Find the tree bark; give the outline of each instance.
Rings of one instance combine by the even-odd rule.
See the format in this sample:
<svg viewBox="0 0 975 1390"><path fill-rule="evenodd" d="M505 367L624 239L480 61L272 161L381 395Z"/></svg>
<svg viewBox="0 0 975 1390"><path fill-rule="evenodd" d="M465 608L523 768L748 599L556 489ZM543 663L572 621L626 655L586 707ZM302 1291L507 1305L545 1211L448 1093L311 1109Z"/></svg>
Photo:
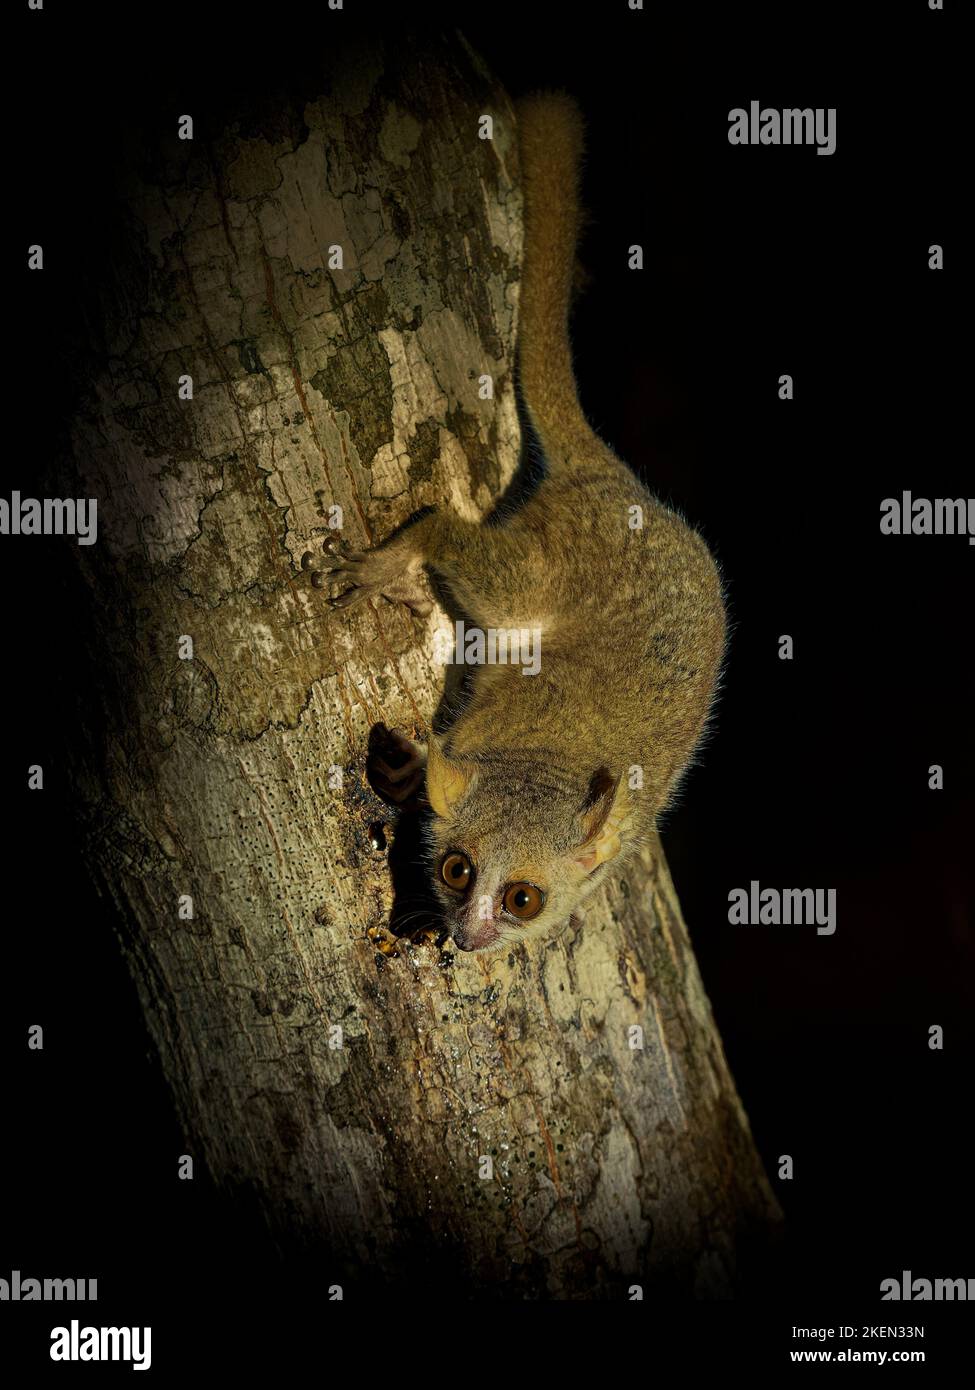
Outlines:
<svg viewBox="0 0 975 1390"><path fill-rule="evenodd" d="M774 1226L778 1214L731 1079L659 844L612 879L576 933L499 957L454 955L448 944L390 934L394 884L375 824L389 819L364 777L369 728L378 721L423 734L444 684L431 639L444 614L422 621L383 601L349 614L329 612L302 558L320 549L337 503L352 549L378 541L419 507L447 500L468 517L483 517L517 469L520 435L512 380L521 232L515 123L509 101L460 38L386 53L378 42L336 68L289 113L193 131L145 155L125 192L126 243L100 293L102 342L73 431L73 465L83 494L99 499L99 544L78 550L90 595L100 719L78 746L76 774L96 877L119 904L120 937L185 1130L187 1150L230 1192L255 1191L276 1232L328 1251L337 1279L449 1273L456 1289L510 1297L621 1298L632 1284L707 1297L734 1291L744 1244ZM494 117L493 139L477 138L480 115ZM344 269L328 268L333 246L342 247ZM192 400L178 395L183 375L193 377Z"/></svg>

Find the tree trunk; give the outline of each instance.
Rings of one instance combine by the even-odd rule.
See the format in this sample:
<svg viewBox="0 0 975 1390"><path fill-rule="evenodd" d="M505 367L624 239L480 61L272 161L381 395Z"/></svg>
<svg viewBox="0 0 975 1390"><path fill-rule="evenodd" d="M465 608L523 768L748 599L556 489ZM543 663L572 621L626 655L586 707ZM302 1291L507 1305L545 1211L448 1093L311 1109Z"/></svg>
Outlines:
<svg viewBox="0 0 975 1390"><path fill-rule="evenodd" d="M390 935L394 885L376 825L387 817L364 777L368 732L376 721L423 733L444 684L431 639L444 614L422 621L384 601L332 614L303 564L341 511L343 536L355 550L380 539L419 507L447 500L468 517L483 517L516 470L520 437L512 377L521 236L517 154L511 104L459 38L417 51L365 49L291 110L178 138L143 158L126 191L126 243L100 293L103 343L72 433L79 488L99 501L99 544L78 551L90 586L101 731L90 731L75 768L97 877L119 903L122 942L185 1129L187 1151L226 1189L256 1191L274 1229L328 1251L341 1278L448 1271L457 1289L516 1297L624 1297L632 1283L709 1297L734 1291L743 1241L775 1224L776 1210L721 1048L660 847L612 878L576 934L500 957L453 955L449 944ZM478 138L483 113L494 117L493 139Z"/></svg>

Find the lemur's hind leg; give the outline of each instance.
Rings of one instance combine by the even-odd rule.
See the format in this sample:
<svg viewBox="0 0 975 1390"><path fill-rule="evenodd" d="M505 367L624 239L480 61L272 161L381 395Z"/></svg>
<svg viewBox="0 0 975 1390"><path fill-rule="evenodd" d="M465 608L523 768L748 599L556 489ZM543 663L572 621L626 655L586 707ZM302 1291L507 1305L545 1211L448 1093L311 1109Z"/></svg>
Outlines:
<svg viewBox="0 0 975 1390"><path fill-rule="evenodd" d="M462 612L483 626L506 624L517 610L529 603L537 587L537 577L530 569L530 548L518 538L515 526L489 527L462 519L447 511L436 511L405 527L373 550L342 555L330 541L326 541L326 565L312 580L320 586L329 583L349 585L329 602L336 608L352 607L373 594L402 601L423 617L432 607L421 576L425 567L432 569L446 582Z"/></svg>

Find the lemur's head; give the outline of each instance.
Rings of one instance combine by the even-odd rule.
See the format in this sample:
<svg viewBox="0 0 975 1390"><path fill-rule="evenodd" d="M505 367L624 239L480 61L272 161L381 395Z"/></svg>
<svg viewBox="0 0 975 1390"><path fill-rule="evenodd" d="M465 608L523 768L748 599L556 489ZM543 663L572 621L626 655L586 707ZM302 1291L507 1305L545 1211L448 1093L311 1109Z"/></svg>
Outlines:
<svg viewBox="0 0 975 1390"><path fill-rule="evenodd" d="M433 812L428 833L433 882L454 942L462 951L495 950L560 930L601 879L603 867L621 852L621 830L628 812L619 777L603 766L594 770L586 786L554 786L537 759L471 761L447 756L436 736L430 738L427 751L426 796Z"/></svg>

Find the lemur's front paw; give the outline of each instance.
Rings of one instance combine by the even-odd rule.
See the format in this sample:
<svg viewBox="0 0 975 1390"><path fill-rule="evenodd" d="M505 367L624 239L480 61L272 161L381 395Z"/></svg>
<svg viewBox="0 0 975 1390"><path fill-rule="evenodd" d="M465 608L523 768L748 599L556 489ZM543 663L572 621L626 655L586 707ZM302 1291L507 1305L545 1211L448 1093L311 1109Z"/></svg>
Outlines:
<svg viewBox="0 0 975 1390"><path fill-rule="evenodd" d="M415 742L400 730L377 724L370 731L367 759L367 775L371 786L383 800L402 809L417 806L425 771L427 754L424 746Z"/></svg>
<svg viewBox="0 0 975 1390"><path fill-rule="evenodd" d="M423 588L418 566L404 547L392 544L361 552L344 551L334 537L327 537L323 543L324 563L313 567L312 584L319 589L328 585L342 588L342 592L332 593L329 599L330 606L337 609L349 608L370 597L380 595L388 599L405 603L417 616L426 617L432 610L432 603Z"/></svg>

